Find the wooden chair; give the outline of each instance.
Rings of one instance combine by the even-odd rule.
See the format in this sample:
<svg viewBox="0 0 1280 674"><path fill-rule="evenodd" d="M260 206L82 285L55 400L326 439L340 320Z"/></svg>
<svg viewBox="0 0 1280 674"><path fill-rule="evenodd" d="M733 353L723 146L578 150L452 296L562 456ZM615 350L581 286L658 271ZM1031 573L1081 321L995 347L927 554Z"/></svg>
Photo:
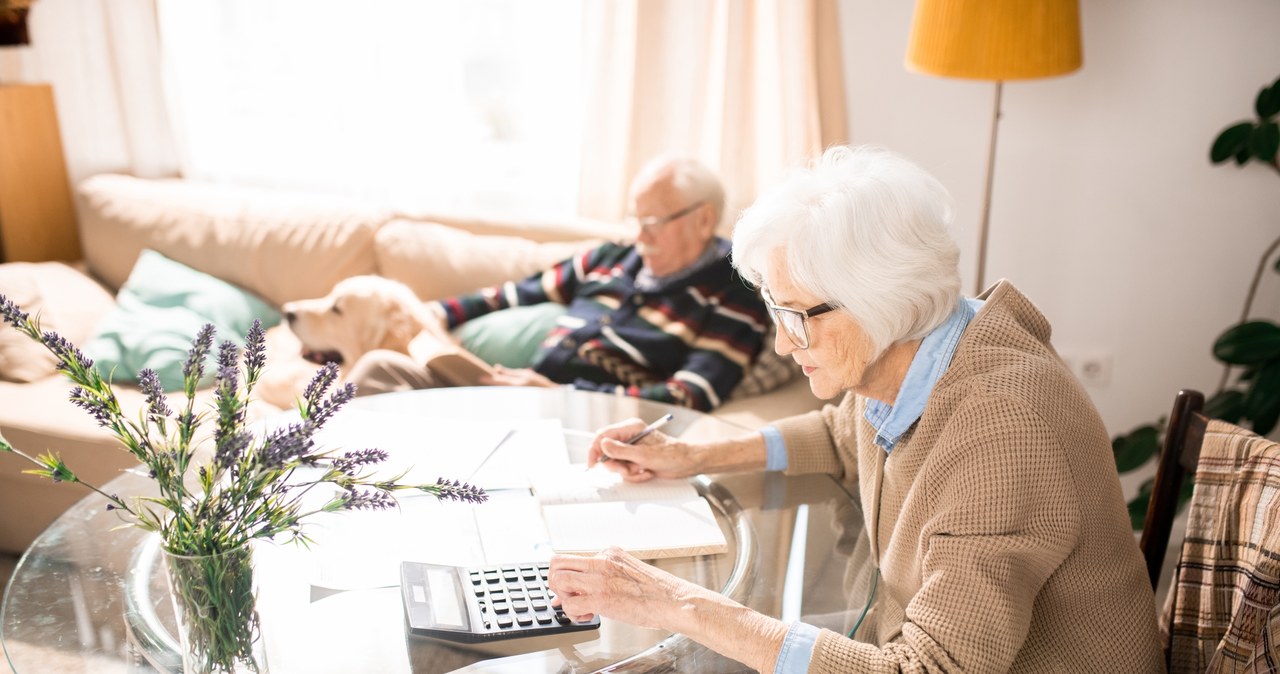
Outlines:
<svg viewBox="0 0 1280 674"><path fill-rule="evenodd" d="M1170 673L1280 672L1280 445L1231 423L1207 419L1201 412L1205 398L1196 391L1179 391L1169 420L1140 545L1153 587L1157 584L1183 479L1192 471L1196 477L1196 489L1189 507L1187 531L1161 618L1167 662Z"/></svg>
<svg viewBox="0 0 1280 674"><path fill-rule="evenodd" d="M1207 419L1201 413L1205 399L1200 392L1192 390L1180 390L1177 395L1167 425L1166 433L1160 454L1149 503L1139 545L1145 559L1150 581L1154 590L1158 585L1173 522L1178 512L1178 496L1185 478L1195 473Z"/></svg>

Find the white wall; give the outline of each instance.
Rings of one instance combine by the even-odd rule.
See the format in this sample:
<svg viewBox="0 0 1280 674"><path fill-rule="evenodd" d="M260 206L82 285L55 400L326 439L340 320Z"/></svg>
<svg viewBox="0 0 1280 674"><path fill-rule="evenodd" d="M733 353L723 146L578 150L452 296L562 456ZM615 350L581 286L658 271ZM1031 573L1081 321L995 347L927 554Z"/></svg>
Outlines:
<svg viewBox="0 0 1280 674"><path fill-rule="evenodd" d="M1221 371L1209 353L1213 339L1239 316L1247 286L1263 248L1280 233L1280 174L1254 162L1244 169L1209 164L1209 145L1223 127L1252 116L1256 92L1280 76L1280 4L1272 0L1081 0L1084 68L1065 77L1005 83L997 156L986 278L1009 278L1040 307L1054 324L1054 342L1063 355L1111 354L1112 370L1108 385L1088 387L1112 434L1166 414L1178 387L1194 387L1211 394ZM876 0L840 0L852 142L881 144L914 158L950 187L958 207L956 234L962 249L962 276L966 293L972 292L977 234L994 84L913 74L902 66L914 3ZM1269 272L1254 306L1256 316L1280 319L1280 276Z"/></svg>

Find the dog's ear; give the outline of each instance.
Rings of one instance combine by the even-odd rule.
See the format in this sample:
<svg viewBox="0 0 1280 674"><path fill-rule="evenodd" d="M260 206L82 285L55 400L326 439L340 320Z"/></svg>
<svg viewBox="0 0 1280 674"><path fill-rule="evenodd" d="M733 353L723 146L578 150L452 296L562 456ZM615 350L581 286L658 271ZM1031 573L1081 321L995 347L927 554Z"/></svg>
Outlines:
<svg viewBox="0 0 1280 674"><path fill-rule="evenodd" d="M388 349L408 354L408 345L428 324L430 317L425 306L415 298L411 301L406 298L402 301L398 297L386 313L386 327L379 348Z"/></svg>

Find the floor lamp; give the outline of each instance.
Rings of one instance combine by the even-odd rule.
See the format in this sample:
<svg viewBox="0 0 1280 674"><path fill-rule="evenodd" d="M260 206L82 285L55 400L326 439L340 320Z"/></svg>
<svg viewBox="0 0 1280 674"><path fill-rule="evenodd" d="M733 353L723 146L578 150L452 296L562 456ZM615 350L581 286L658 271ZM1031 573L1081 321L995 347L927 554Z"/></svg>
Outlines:
<svg viewBox="0 0 1280 674"><path fill-rule="evenodd" d="M1003 82L1007 80L1028 79L1062 75L1078 69L1082 62L1078 0L917 0L905 63L910 70L939 76L995 81L995 93L979 233L975 294L983 291L994 167Z"/></svg>

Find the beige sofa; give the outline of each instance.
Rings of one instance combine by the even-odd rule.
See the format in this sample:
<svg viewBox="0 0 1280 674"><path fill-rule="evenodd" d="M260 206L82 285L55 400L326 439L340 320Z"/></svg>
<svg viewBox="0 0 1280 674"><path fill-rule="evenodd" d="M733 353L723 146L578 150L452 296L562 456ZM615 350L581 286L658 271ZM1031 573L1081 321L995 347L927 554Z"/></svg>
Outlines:
<svg viewBox="0 0 1280 674"><path fill-rule="evenodd" d="M175 180L146 180L120 175L99 175L78 186L84 259L71 265L56 262L0 264L0 291L77 344L84 344L113 305L115 292L126 280L140 252L147 248L248 290L277 307L289 300L323 296L343 277L376 273L408 283L424 300L442 297L535 272L603 238L623 238L627 233L615 225L596 222L502 222L450 217L400 214L368 204L327 196L232 188ZM68 402L69 383L53 371L51 357L32 342L5 325L0 332L0 432L16 447L32 452L55 451L86 480L102 483L132 464L129 456L86 414ZM20 473L26 466L12 455L0 455L0 550L21 551L65 508L86 494L82 487L55 484ZM821 406L801 376L763 394L734 396L714 414L748 428ZM269 340L268 370L296 367L302 362L290 337L274 329ZM143 397L134 386L116 385L128 414L139 407ZM259 401L252 413L256 418L278 412L278 407Z"/></svg>

